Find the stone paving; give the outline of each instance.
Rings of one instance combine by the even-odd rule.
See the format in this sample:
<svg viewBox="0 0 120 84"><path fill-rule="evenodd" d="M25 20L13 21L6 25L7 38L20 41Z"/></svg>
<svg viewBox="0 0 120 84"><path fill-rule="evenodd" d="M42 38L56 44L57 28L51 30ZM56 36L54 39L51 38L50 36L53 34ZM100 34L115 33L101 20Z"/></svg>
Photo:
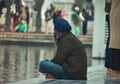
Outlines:
<svg viewBox="0 0 120 84"><path fill-rule="evenodd" d="M104 65L100 66L98 66L88 67L88 76L87 74L88 79L87 81L77 80L58 80L44 79L46 78L42 75L41 75L37 78L33 78L25 80L19 81L12 83L8 83L11 84L120 84L120 78L114 77L113 77L106 75L106 68L105 70ZM8 32L8 33L1 32L0 35L0 40L2 41L6 41L4 40L9 41L7 40L12 41L23 41L32 42L32 41L36 42L40 43L39 42L43 41L47 40L46 41L50 40L49 41L53 42L53 38L52 37L51 39L52 35L46 35L38 33L33 33L35 34L29 33L12 33ZM92 45L91 42L92 44L92 38L89 34L89 36L78 36L80 39L81 40L84 42L86 42L85 38L86 39L88 39L89 38L91 43L89 44ZM86 44L88 44L87 42Z"/></svg>
<svg viewBox="0 0 120 84"><path fill-rule="evenodd" d="M45 79L44 76L41 76L37 78L34 78L25 80L12 83L8 83L11 84L120 84L120 78L118 77L112 77L108 75L105 74L106 70L103 65L98 66L88 67L88 76L87 74L88 80L87 81L79 80L59 80Z"/></svg>
<svg viewBox="0 0 120 84"><path fill-rule="evenodd" d="M49 34L39 33L31 33L33 32L23 33L9 32L0 32L0 41L4 41L19 42L26 42L41 43L54 43L54 41L53 34ZM84 43L82 44L92 45L92 35L79 35L77 37Z"/></svg>

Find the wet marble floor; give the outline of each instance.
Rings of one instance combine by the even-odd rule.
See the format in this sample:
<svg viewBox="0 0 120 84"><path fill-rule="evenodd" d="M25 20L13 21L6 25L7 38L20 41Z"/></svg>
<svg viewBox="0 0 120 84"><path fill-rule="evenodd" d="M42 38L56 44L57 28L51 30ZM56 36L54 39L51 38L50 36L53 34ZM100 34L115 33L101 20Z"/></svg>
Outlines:
<svg viewBox="0 0 120 84"><path fill-rule="evenodd" d="M88 76L87 74L88 80L87 81L77 80L59 80L45 79L44 76L41 76L37 78L33 78L29 79L16 82L12 83L8 83L11 84L120 84L120 78L116 77L112 77L108 75L105 74L106 70L103 65L99 65L101 66L88 67Z"/></svg>

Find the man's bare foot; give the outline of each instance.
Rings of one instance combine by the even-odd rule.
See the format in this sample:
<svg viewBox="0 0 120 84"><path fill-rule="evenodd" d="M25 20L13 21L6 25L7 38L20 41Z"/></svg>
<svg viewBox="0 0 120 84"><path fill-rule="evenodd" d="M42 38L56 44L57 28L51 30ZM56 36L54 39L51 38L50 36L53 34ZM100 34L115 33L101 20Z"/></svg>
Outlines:
<svg viewBox="0 0 120 84"><path fill-rule="evenodd" d="M48 79L58 79L56 77L50 74L47 74L46 77Z"/></svg>

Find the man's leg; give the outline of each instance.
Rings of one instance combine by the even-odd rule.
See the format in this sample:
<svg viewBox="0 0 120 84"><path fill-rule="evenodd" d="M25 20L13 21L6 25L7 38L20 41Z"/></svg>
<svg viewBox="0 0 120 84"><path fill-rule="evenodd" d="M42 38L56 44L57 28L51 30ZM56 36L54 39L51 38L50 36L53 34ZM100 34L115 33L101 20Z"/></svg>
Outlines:
<svg viewBox="0 0 120 84"><path fill-rule="evenodd" d="M58 78L59 79L68 79L68 77L65 73L62 66L54 63L50 61L44 60L40 62L39 68L43 74L44 73L50 74Z"/></svg>

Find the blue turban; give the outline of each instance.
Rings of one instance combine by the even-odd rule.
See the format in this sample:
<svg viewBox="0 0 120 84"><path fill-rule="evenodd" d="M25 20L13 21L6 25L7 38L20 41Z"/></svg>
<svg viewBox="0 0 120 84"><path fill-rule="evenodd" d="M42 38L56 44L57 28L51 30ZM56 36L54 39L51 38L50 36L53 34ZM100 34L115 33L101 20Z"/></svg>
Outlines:
<svg viewBox="0 0 120 84"><path fill-rule="evenodd" d="M71 27L69 23L67 23L69 22L62 18L57 18L53 20L54 25L54 29L58 31L59 32L64 32L72 30L71 29Z"/></svg>

